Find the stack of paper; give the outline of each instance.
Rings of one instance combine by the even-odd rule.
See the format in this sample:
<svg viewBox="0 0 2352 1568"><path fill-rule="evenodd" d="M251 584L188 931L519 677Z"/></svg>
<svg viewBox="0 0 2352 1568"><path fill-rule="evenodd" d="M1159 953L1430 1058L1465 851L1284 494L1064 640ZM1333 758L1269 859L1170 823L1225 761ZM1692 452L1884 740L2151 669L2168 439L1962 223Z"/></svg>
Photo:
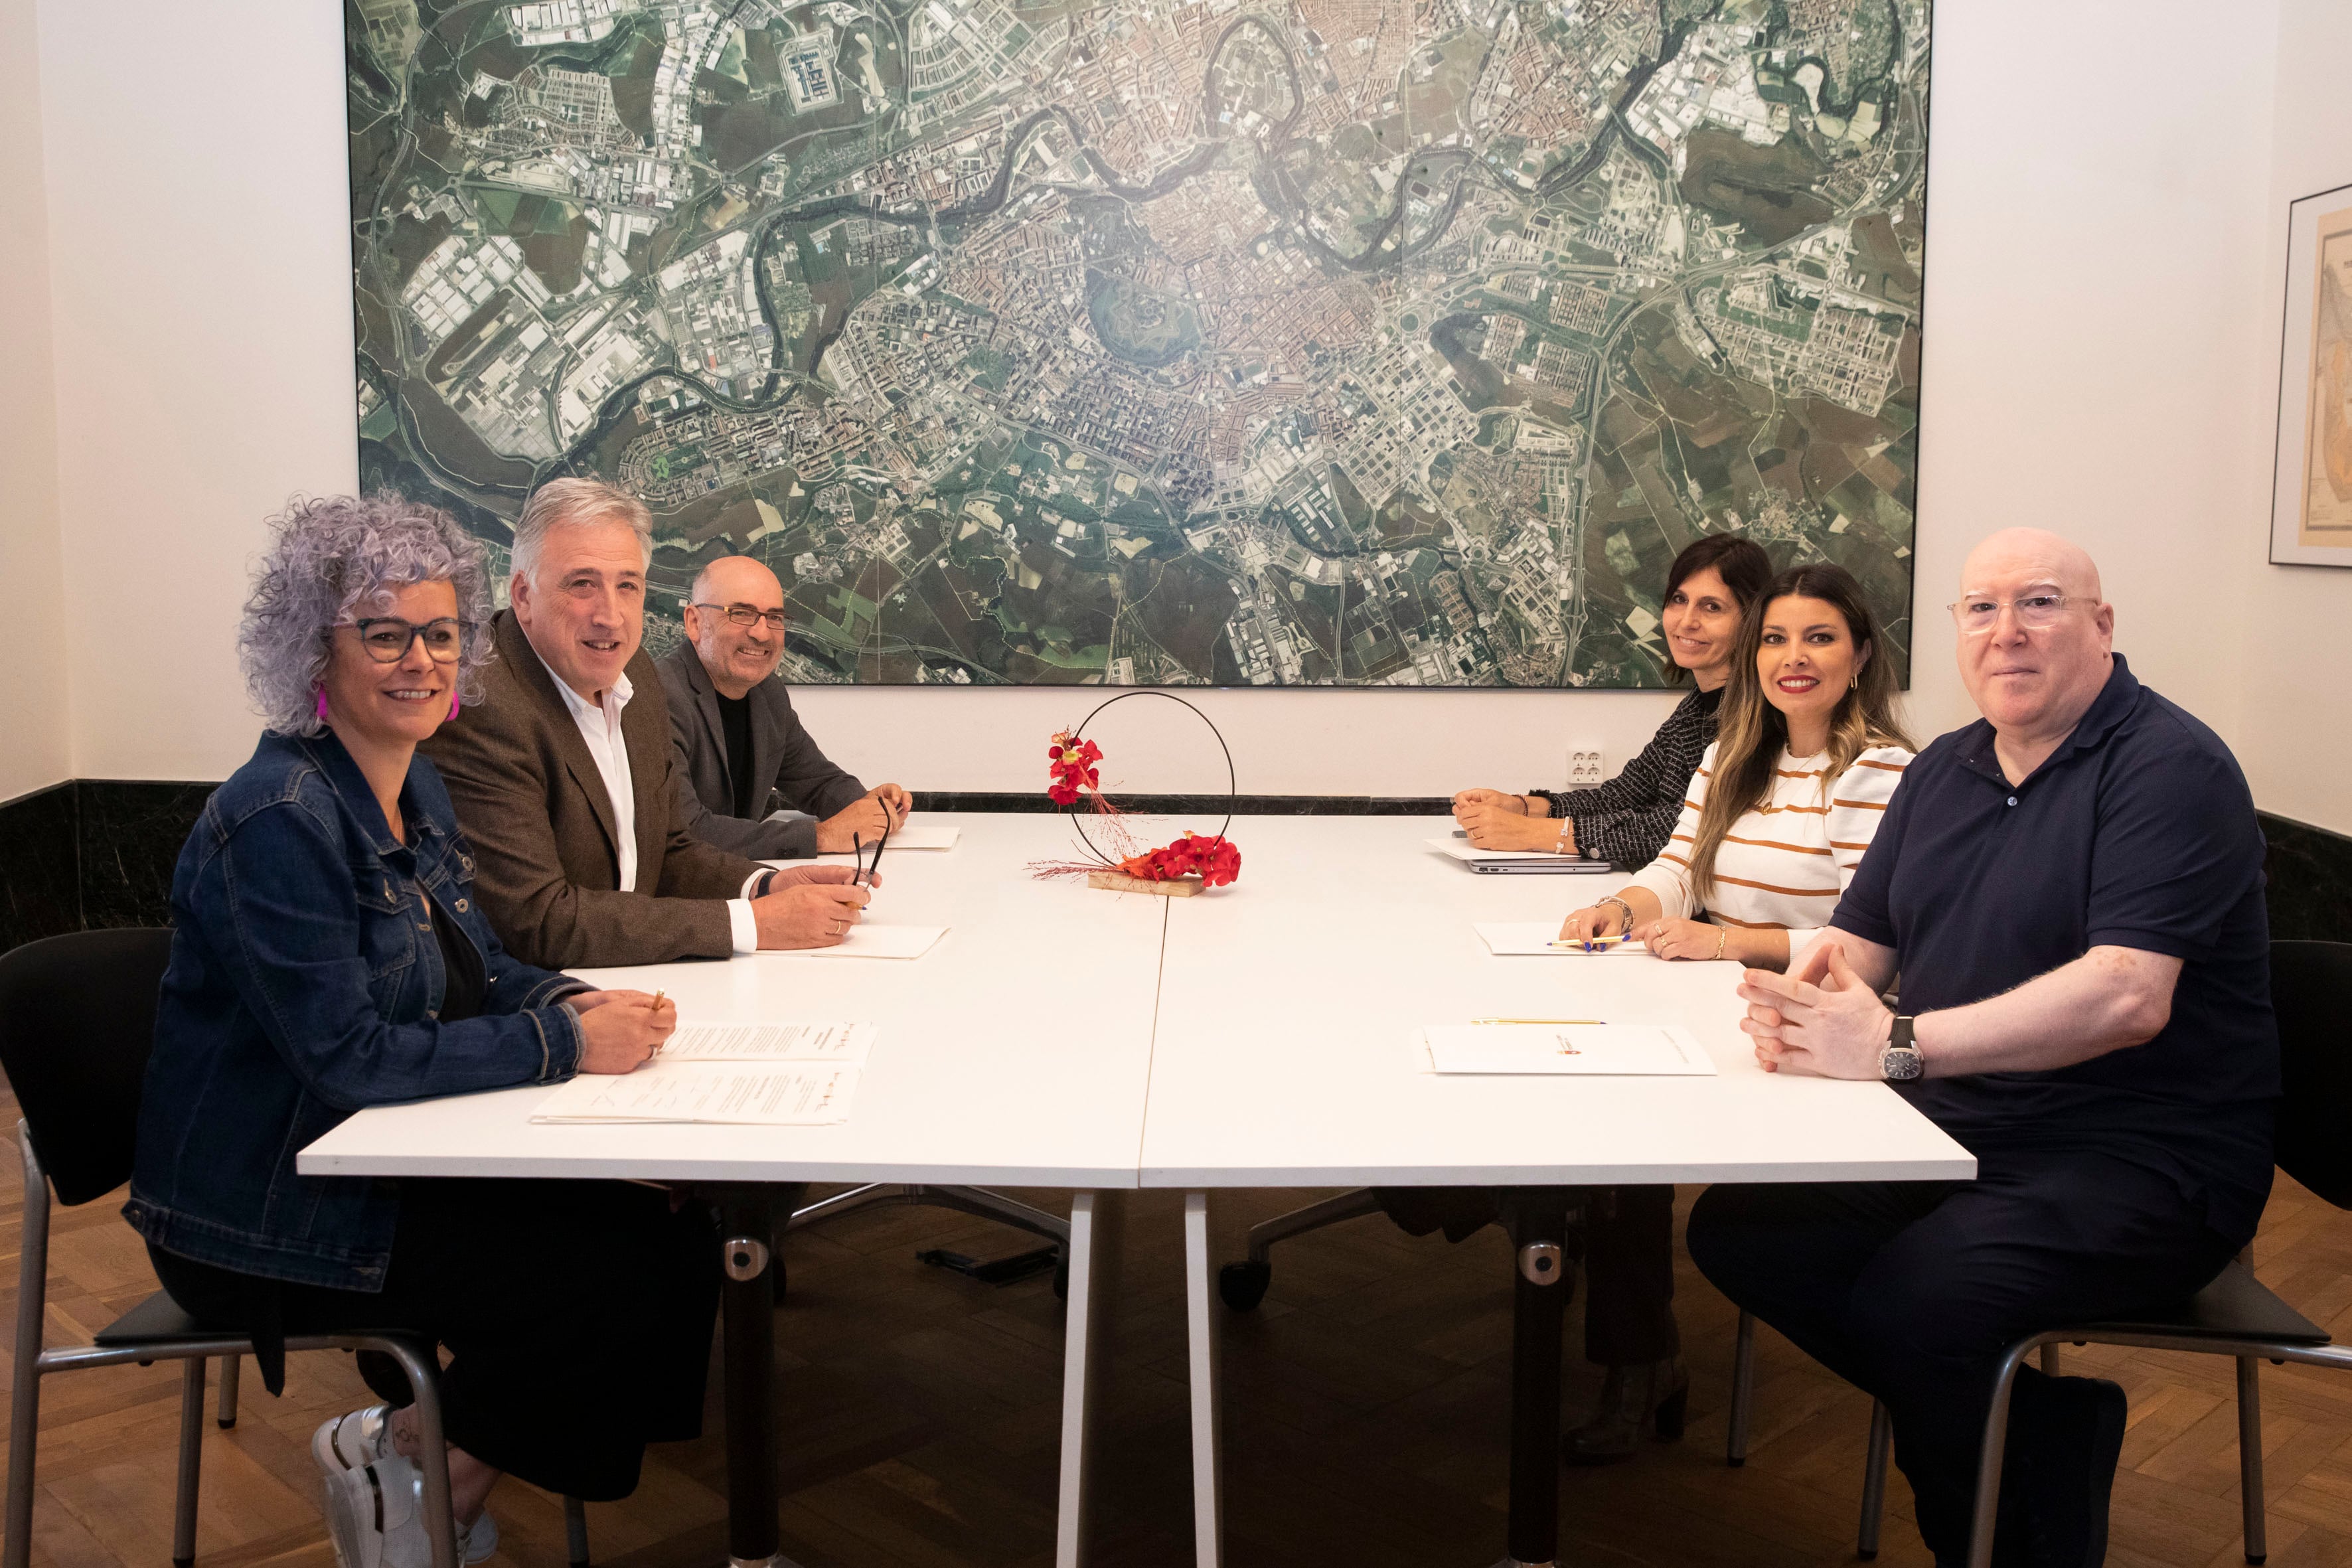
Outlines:
<svg viewBox="0 0 2352 1568"><path fill-rule="evenodd" d="M1428 1025L1421 1031L1433 1071L1443 1074L1583 1075L1602 1076L1714 1076L1715 1065L1687 1030L1675 1026L1620 1025Z"/></svg>
<svg viewBox="0 0 2352 1568"><path fill-rule="evenodd" d="M871 1023L705 1023L676 1029L654 1060L628 1076L583 1075L559 1087L545 1099L530 1121L543 1124L647 1122L820 1125L847 1121L858 1079L877 1031Z"/></svg>

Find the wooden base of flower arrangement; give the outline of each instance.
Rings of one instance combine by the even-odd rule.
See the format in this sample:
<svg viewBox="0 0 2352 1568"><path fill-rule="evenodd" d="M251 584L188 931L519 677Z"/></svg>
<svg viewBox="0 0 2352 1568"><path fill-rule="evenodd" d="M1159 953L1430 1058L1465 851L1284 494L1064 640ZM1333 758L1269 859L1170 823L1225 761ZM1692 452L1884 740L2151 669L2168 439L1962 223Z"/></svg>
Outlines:
<svg viewBox="0 0 2352 1568"><path fill-rule="evenodd" d="M1141 879L1114 870L1097 870L1087 873L1087 884L1089 888L1173 897L1190 897L1202 892L1203 885L1200 879L1191 877L1157 880Z"/></svg>

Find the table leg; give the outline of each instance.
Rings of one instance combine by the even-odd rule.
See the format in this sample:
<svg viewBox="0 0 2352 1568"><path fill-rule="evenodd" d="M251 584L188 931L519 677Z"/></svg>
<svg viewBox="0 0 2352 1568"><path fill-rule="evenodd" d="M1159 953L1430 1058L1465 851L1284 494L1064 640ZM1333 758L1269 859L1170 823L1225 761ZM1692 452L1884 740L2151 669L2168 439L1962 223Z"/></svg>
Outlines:
<svg viewBox="0 0 2352 1568"><path fill-rule="evenodd" d="M1218 1343L1221 1321L1212 1258L1207 1193L1192 1192L1185 1195L1184 1218L1189 1373L1194 1502L1193 1515L1197 1568L1219 1568L1222 1559L1222 1486Z"/></svg>
<svg viewBox="0 0 2352 1568"><path fill-rule="evenodd" d="M1104 1304L1096 1289L1103 1281L1107 1214L1101 1194L1080 1192L1073 1194L1069 1223L1063 1411L1055 1540L1055 1568L1080 1568L1089 1519L1087 1484L1091 1472L1093 1379L1102 1359Z"/></svg>
<svg viewBox="0 0 2352 1568"><path fill-rule="evenodd" d="M1510 1474L1506 1568L1548 1568L1557 1561L1559 1479L1561 1335L1565 1310L1573 1290L1573 1277L1564 1259L1569 1194L1541 1192L1513 1200L1513 1231L1517 1244L1514 1304Z"/></svg>
<svg viewBox="0 0 2352 1568"><path fill-rule="evenodd" d="M780 1553L774 1399L774 1363L772 1235L774 1206L781 1199L787 1210L797 1203L802 1187L730 1187L719 1196L722 1260L723 1391L728 1479L730 1568L793 1568Z"/></svg>

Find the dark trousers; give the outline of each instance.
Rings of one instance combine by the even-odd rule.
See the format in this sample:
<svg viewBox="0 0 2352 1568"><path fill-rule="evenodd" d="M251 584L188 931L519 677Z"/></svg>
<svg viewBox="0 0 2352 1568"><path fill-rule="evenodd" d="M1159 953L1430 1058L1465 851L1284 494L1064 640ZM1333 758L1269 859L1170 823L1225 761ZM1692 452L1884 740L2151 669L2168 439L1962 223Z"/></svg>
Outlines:
<svg viewBox="0 0 2352 1568"><path fill-rule="evenodd" d="M1588 1362L1604 1366L1628 1366L1664 1360L1680 1353L1678 1329L1674 1313L1673 1186L1642 1185L1596 1190L1586 1204L1582 1235L1585 1294L1585 1354ZM1411 1234L1426 1235L1441 1229L1455 1242L1504 1217L1496 1190L1484 1188L1419 1187L1374 1189L1388 1216Z"/></svg>
<svg viewBox="0 0 2352 1568"><path fill-rule="evenodd" d="M617 1500L635 1490L646 1444L698 1436L720 1277L716 1229L708 1207L691 1202L674 1213L665 1192L616 1182L409 1180L402 1182L400 1217L383 1290L371 1293L272 1282L288 1334L366 1328L428 1333L452 1353L440 1383L447 1441L488 1464L548 1490L592 1500ZM161 1281L175 1300L201 1321L244 1327L252 1321L257 1285L252 1278L150 1248ZM362 1372L376 1393L397 1405L410 1401L406 1382L388 1357L362 1356Z"/></svg>
<svg viewBox="0 0 2352 1568"><path fill-rule="evenodd" d="M1915 1492L1918 1530L1940 1565L1966 1561L1979 1447L1996 1368L2005 1346L2028 1333L2180 1300L2210 1280L2239 1245L2208 1228L2202 1204L2185 1199L2168 1178L2105 1154L2066 1151L1980 1152L1976 1182L1716 1185L1701 1197L1687 1228L1687 1247L1702 1272L1730 1299L1778 1330L1823 1365L1885 1403L1893 1419L1895 1456ZM2029 1425L2034 1400L2021 1391L2011 1421Z"/></svg>

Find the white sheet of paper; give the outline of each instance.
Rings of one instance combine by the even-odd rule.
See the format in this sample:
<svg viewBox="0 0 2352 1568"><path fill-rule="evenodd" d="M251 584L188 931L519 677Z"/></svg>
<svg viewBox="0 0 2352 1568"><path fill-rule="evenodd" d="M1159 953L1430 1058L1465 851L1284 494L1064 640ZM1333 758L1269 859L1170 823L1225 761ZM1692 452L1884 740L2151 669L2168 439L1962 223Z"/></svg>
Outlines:
<svg viewBox="0 0 2352 1568"><path fill-rule="evenodd" d="M856 1068L817 1064L752 1066L704 1062L654 1063L626 1076L581 1075L551 1091L530 1120L535 1123L680 1122L771 1125L823 1125L847 1121L858 1079Z"/></svg>
<svg viewBox="0 0 2352 1568"><path fill-rule="evenodd" d="M1688 1031L1678 1026L1628 1025L1433 1025L1423 1026L1423 1035L1432 1070L1443 1074L1585 1075L1601 1076L1714 1076L1715 1065Z"/></svg>
<svg viewBox="0 0 2352 1568"><path fill-rule="evenodd" d="M761 1060L831 1062L841 1065L863 1065L877 1029L872 1023L805 1023L704 1022L678 1026L658 1053L664 1061Z"/></svg>
<svg viewBox="0 0 2352 1568"><path fill-rule="evenodd" d="M887 855L900 850L944 851L953 849L960 840L961 826L953 824L908 822L891 832L885 855L886 869ZM852 851L828 852L817 858L826 861L845 863L853 858ZM765 860L763 864L782 868L800 862L785 860ZM865 848L865 858L870 864L874 847L869 840Z"/></svg>
<svg viewBox="0 0 2352 1568"><path fill-rule="evenodd" d="M1647 954L1645 946L1638 941L1616 942L1588 952L1573 944L1564 947L1553 945L1559 937L1559 922L1473 922L1475 930L1495 956L1548 956L1598 957L1620 953Z"/></svg>
<svg viewBox="0 0 2352 1568"><path fill-rule="evenodd" d="M762 952L761 957L821 958L858 958L910 960L919 958L942 938L950 928L943 926L887 924L868 921L853 927L840 944L831 947Z"/></svg>

